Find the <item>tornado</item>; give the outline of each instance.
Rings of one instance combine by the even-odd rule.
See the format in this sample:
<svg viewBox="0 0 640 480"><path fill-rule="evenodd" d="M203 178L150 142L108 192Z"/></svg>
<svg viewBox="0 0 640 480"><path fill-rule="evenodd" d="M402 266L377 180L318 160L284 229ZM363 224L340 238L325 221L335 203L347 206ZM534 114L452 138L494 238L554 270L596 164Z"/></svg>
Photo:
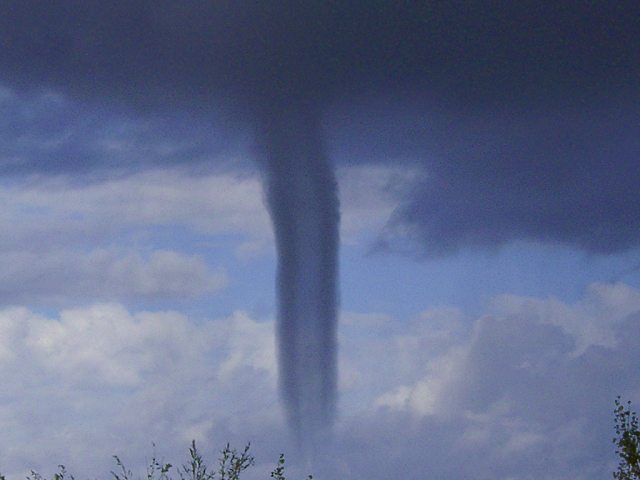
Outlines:
<svg viewBox="0 0 640 480"><path fill-rule="evenodd" d="M320 113L326 115L328 136L339 130L332 113L345 112L356 133L348 135L336 157L337 161L402 162L423 166L432 178L442 178L445 191L430 183L411 192L395 216L417 240L446 253L477 238L485 246L485 225L497 225L496 245L517 238L568 241L588 250L623 249L635 244L636 227L621 208L619 236L585 243L590 231L612 231L611 225L600 225L597 214L558 231L558 217L546 202L510 230L497 209L486 209L480 198L494 200L529 177L532 191L546 191L549 171L559 168L564 179L580 162L604 169L602 178L609 179L614 156L630 184L635 185L635 115L624 119L625 128L611 133L599 118L622 119L620 105L634 105L638 98L637 42L627 41L640 35L636 13L627 7L611 8L610 2L572 2L573 8L542 2L434 1L260 1L160 0L63 1L7 0L0 3L0 85L20 93L55 92L98 111L123 111L132 118L161 118L168 112L180 112L189 118L225 121L244 138L247 129L256 128L260 164L277 245L278 345L281 396L298 445L309 452L332 427L336 401L336 328L339 207L335 176L323 143ZM153 154L125 163L88 150L87 169L124 171L154 164ZM58 149L52 158L38 158L31 163L9 158L6 168L57 174ZM567 112L566 135L546 134L543 112L553 113L557 107ZM470 189L477 194L469 205L446 196ZM188 164L213 155L192 154L174 160ZM66 158L59 165L75 175L78 162ZM540 136L535 154L527 155L534 134ZM593 191L585 190L588 199L572 203L589 205ZM606 147L605 137L617 140L615 147ZM535 199L524 202L531 211ZM597 156L608 151L606 162ZM631 204L619 198L613 204ZM504 181L494 182L498 171ZM562 194L564 183L554 186Z"/></svg>
<svg viewBox="0 0 640 480"><path fill-rule="evenodd" d="M314 107L304 102L285 102L269 108L268 113L262 117L259 127L259 135L264 175L266 198L274 228L278 259L277 276L277 293L278 309L277 332L280 389L288 421L296 443L308 459L318 447L318 443L328 436L335 416L337 374L336 351L337 270L339 235L339 206L336 177L324 147L318 113Z"/></svg>

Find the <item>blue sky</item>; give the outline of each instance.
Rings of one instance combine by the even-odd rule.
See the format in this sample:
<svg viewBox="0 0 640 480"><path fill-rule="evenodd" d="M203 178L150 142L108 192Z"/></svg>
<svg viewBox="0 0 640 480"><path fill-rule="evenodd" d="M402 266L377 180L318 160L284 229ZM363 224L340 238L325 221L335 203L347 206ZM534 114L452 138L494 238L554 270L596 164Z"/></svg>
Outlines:
<svg viewBox="0 0 640 480"><path fill-rule="evenodd" d="M0 9L0 166L0 473L21 479L32 468L48 475L62 462L79 478L108 477L114 453L134 469L142 469L155 443L159 457L178 464L194 438L212 461L228 440L239 447L250 440L258 463L246 478L267 478L281 451L286 453L293 477L313 473L320 479L576 479L604 478L614 469L612 404L617 394L639 405L640 263L639 142L637 67L628 38L638 32L636 5L573 5L568 8L471 4L460 10L445 5L426 10L417 5L395 13L395 2L338 2L332 7L281 1L268 10L252 3L226 9L199 1L180 8L165 3L150 10L145 2L53 4L34 11L15 1ZM318 450L318 465L305 464L290 433L278 388L276 272L278 263L260 143L261 122L277 122L282 99L319 113L320 138L336 173L340 209L337 418L331 439Z"/></svg>

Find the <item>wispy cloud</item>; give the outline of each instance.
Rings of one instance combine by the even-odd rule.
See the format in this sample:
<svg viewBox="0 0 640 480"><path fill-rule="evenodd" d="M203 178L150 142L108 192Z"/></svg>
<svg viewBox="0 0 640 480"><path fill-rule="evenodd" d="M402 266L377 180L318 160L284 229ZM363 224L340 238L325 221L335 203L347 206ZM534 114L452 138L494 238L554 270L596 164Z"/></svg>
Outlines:
<svg viewBox="0 0 640 480"><path fill-rule="evenodd" d="M84 303L88 301L133 300L184 299L218 291L227 285L227 275L221 270L211 269L201 257L164 250L155 250L146 255L133 252L120 252L112 250L98 249L87 253L65 250L47 250L40 252L29 251L0 253L0 301L6 304L36 304L63 305L74 301Z"/></svg>

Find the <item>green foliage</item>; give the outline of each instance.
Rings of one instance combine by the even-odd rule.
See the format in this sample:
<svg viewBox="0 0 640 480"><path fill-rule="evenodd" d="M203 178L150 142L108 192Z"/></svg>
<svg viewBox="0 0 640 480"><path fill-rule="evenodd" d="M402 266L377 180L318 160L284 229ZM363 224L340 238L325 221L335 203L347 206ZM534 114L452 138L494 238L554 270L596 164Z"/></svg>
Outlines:
<svg viewBox="0 0 640 480"><path fill-rule="evenodd" d="M254 464L254 457L248 453L251 444L247 444L243 451L239 453L234 449L231 449L228 443L221 452L221 456L219 460L219 468L220 480L238 480L241 472L245 470ZM195 449L195 443L193 443L194 447Z"/></svg>
<svg viewBox="0 0 640 480"><path fill-rule="evenodd" d="M617 471L612 474L615 480L640 480L640 433L638 419L636 412L631 410L631 402L622 403L619 395L615 401L615 407L614 411L615 419L615 427L616 437L612 439L616 447L616 453L620 458Z"/></svg>
<svg viewBox="0 0 640 480"><path fill-rule="evenodd" d="M68 474L64 465L58 465L58 472L53 475L52 480L64 480L66 477L70 480L74 480L73 475ZM45 480L37 471L31 470L29 475L27 476L27 480Z"/></svg>
<svg viewBox="0 0 640 480"><path fill-rule="evenodd" d="M271 472L270 476L275 480L286 480L285 476L284 475L284 469L285 471L284 465L285 463L284 454L280 454L278 464L275 469Z"/></svg>
<svg viewBox="0 0 640 480"><path fill-rule="evenodd" d="M154 446L154 454L146 469L146 480L171 480L167 473L172 466L171 464L161 464L157 459L155 453L155 443ZM115 480L132 480L132 472L126 468L118 456L114 455L113 457L120 472L118 473L111 471L111 473ZM54 477L52 480L62 480L64 479Z"/></svg>
<svg viewBox="0 0 640 480"><path fill-rule="evenodd" d="M250 444L247 444L243 450L239 451L233 448L228 444L221 450L217 470L211 470L197 449L195 441L192 441L189 450L189 461L176 469L178 480L240 480L241 473L245 470L254 465L254 457L250 453ZM170 475L170 470L174 467L169 463L163 463L156 458L154 444L154 454L146 469L145 480L174 480ZM114 455L116 470L110 472L114 480L135 480L133 473L124 464L119 457ZM284 474L285 454L281 454L277 465L271 473L271 478L275 480L287 480ZM58 465L59 471L52 476L51 480L75 480L73 476L68 474L64 465ZM48 480L37 472L32 470L25 480ZM0 472L0 480L8 480L3 476ZM312 476L308 475L307 480L312 480ZM141 480L141 476L136 479Z"/></svg>
<svg viewBox="0 0 640 480"><path fill-rule="evenodd" d="M278 464L275 469L271 472L270 476L275 480L287 480L284 474L285 470L285 459L284 454L281 453L279 457ZM307 480L312 480L312 475L308 475Z"/></svg>
<svg viewBox="0 0 640 480"><path fill-rule="evenodd" d="M120 471L120 475L112 470L111 473L115 480L132 480L132 472L126 468L118 456L114 455L113 457Z"/></svg>
<svg viewBox="0 0 640 480"><path fill-rule="evenodd" d="M195 440L193 440L189 449L190 458L190 462L181 466L177 471L181 480L212 480L215 476L215 472L208 471L206 464L197 449Z"/></svg>

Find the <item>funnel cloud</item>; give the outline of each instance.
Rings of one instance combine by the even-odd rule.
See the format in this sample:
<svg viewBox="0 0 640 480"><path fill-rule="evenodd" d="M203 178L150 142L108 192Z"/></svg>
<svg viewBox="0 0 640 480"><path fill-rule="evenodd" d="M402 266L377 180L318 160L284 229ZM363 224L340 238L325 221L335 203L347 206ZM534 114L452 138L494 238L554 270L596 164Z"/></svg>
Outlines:
<svg viewBox="0 0 640 480"><path fill-rule="evenodd" d="M274 225L278 255L278 296L279 314L278 333L280 382L289 422L303 451L310 454L321 434L329 429L334 417L336 390L336 284L339 212L336 178L324 148L318 117L313 108L303 102L287 103L269 109L268 120L263 121L260 129L268 204Z"/></svg>

